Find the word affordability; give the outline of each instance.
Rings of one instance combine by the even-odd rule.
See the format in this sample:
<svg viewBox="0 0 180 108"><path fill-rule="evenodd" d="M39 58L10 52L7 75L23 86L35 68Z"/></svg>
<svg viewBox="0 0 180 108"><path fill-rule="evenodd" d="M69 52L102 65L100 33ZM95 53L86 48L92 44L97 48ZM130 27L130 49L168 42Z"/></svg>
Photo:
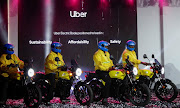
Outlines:
<svg viewBox="0 0 180 108"><path fill-rule="evenodd" d="M68 44L89 44L89 41L87 40L70 40L69 39Z"/></svg>

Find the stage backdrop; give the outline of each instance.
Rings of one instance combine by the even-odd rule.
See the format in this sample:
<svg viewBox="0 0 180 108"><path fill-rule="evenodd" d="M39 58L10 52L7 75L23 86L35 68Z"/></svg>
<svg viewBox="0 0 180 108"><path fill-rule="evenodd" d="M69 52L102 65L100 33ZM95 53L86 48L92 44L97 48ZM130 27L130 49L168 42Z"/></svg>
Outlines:
<svg viewBox="0 0 180 108"><path fill-rule="evenodd" d="M8 16L7 18L8 14L7 5L7 0L0 0L0 57L2 53L3 55L3 45L7 43L8 41L8 34L7 36L8 32L7 34L8 30L8 24L7 26L8 22Z"/></svg>
<svg viewBox="0 0 180 108"><path fill-rule="evenodd" d="M62 53L65 63L70 67L70 60L73 58L77 59L77 61L82 68L86 71L94 71L93 55L98 49L97 45L97 41L104 40L110 42L109 52L119 61L119 60L124 49L126 41L130 39L137 41L136 7L135 4L130 3L130 4L124 2L119 2L119 0L73 0L52 0L53 2L46 0L19 0L19 37L18 39L19 43L19 55L20 59L28 59L33 58L36 71L44 71L44 67L45 57L47 56L47 52L49 52L49 48L52 41L59 41L63 44L62 49Z"/></svg>

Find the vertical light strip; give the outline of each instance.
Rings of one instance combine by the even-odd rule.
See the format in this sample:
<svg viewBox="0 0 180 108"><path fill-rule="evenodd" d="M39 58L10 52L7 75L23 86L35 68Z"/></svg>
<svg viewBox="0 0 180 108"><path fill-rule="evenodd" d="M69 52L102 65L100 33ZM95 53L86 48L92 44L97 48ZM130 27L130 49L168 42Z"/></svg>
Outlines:
<svg viewBox="0 0 180 108"><path fill-rule="evenodd" d="M19 0L8 0L8 7L7 5L8 9L8 25L7 23L8 27L8 31L7 34L8 38L7 39L8 43L9 43L13 44L15 48L14 49L16 55L18 56L18 6Z"/></svg>
<svg viewBox="0 0 180 108"><path fill-rule="evenodd" d="M9 16L10 17L9 13L10 15L10 0L8 0L8 8L7 6L8 10L8 44L10 41L9 36L10 32L9 34L10 30L10 26L9 28L10 25L9 22L10 22L9 18L10 20Z"/></svg>
<svg viewBox="0 0 180 108"><path fill-rule="evenodd" d="M2 44L8 43L7 42L8 40L6 28L4 28L5 22L4 23L5 20L3 18L2 13L0 13L0 31L1 37L0 38L2 41L1 40ZM7 4L7 11L8 9L8 2Z"/></svg>
<svg viewBox="0 0 180 108"><path fill-rule="evenodd" d="M44 7L45 11L44 9L45 14L44 12L45 18L45 40L47 41L51 41L52 39L52 26L53 22L54 10L53 11L54 7L54 0L45 0L45 9ZM45 44L45 57L49 54L50 50L50 48L51 48L49 44Z"/></svg>

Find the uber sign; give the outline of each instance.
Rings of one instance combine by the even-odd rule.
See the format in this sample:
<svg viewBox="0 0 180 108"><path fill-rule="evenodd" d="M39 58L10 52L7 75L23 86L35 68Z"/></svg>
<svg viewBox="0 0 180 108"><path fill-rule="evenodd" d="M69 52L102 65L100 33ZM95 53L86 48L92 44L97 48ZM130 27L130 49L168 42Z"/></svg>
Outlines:
<svg viewBox="0 0 180 108"><path fill-rule="evenodd" d="M74 11L70 11L70 16L73 17L87 17L87 12L80 12Z"/></svg>

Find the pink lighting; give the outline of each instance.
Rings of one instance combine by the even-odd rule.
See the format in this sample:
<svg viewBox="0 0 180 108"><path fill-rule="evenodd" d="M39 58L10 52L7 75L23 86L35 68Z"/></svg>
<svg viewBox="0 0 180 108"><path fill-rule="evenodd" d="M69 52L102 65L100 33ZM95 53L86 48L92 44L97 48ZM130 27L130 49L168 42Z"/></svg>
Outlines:
<svg viewBox="0 0 180 108"><path fill-rule="evenodd" d="M50 1L52 0L45 0L45 5L49 5L51 2Z"/></svg>
<svg viewBox="0 0 180 108"><path fill-rule="evenodd" d="M100 6L103 10L108 9L106 8L110 5L109 4L108 0L100 0Z"/></svg>
<svg viewBox="0 0 180 108"><path fill-rule="evenodd" d="M134 0L127 0L128 5L133 5L134 4Z"/></svg>
<svg viewBox="0 0 180 108"><path fill-rule="evenodd" d="M80 3L81 5L81 0L66 0L66 5L67 7L72 9L77 10L82 7L81 6Z"/></svg>

